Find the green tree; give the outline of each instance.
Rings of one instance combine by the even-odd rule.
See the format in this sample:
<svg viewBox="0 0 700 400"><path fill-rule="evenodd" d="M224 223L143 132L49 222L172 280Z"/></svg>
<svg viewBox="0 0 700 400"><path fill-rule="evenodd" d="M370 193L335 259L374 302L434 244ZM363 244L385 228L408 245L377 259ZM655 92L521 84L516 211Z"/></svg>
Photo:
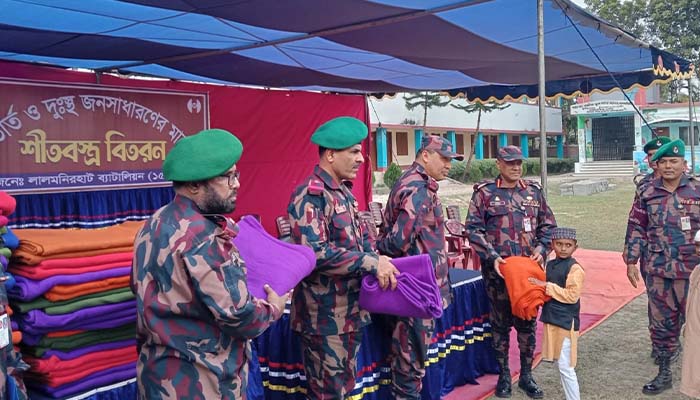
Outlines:
<svg viewBox="0 0 700 400"><path fill-rule="evenodd" d="M452 101L449 98L436 92L430 92L426 91L422 92L408 94L404 94L403 97L405 101L405 107L410 111L420 107L423 109L423 128L425 128L427 124L427 119L428 109L435 107L438 108L444 107Z"/></svg>
<svg viewBox="0 0 700 400"><path fill-rule="evenodd" d="M698 65L700 57L700 1L693 0L585 0L587 8L604 19L616 25L655 46L683 57ZM682 100L680 82L674 81L662 87L662 95L666 101L675 102Z"/></svg>
<svg viewBox="0 0 700 400"><path fill-rule="evenodd" d="M511 104L500 104L493 102L483 103L479 102L469 103L465 105L450 104L453 108L461 110L467 113L477 113L477 120L476 129L474 134L477 135L480 129L481 113L488 113L497 110L502 110L508 108ZM465 181L469 173L475 152L476 142L475 140L475 144L471 146L470 153L468 157L461 181Z"/></svg>

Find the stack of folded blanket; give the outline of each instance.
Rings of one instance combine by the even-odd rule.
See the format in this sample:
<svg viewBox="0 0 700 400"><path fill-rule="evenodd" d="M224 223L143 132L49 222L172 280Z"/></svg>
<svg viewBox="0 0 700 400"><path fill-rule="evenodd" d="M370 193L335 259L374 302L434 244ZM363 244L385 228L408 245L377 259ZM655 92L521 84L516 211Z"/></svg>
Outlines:
<svg viewBox="0 0 700 400"><path fill-rule="evenodd" d="M135 377L136 348L135 335L136 307L134 296L129 287L134 238L143 222L126 222L119 225L98 229L17 229L14 233L19 239L19 245L12 256L8 270L14 274L16 282L9 294L14 312L13 319L22 331L21 348L25 361L32 367L24 378L29 390L38 397L61 398L78 394Z"/></svg>
<svg viewBox="0 0 700 400"><path fill-rule="evenodd" d="M15 400L21 398L26 398L27 392L23 382L23 374L30 368L22 359L18 346L22 336L15 322L10 320L14 310L9 306L7 293L14 285L15 279L7 270L12 251L18 247L18 239L7 225L9 216L15 212L16 202L14 198L5 192L0 191L0 315L1 321L0 334L9 335L2 339L7 341L7 345L0 347L0 399Z"/></svg>

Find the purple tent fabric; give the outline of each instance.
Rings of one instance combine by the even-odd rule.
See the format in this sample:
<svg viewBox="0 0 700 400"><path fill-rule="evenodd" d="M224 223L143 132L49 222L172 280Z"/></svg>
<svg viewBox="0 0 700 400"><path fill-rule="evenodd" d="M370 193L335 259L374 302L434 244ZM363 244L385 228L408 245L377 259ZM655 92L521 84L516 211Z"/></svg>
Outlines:
<svg viewBox="0 0 700 400"><path fill-rule="evenodd" d="M382 290L376 277L372 275L367 275L363 277L359 303L362 308L371 312L407 317L424 318L422 319L439 318L442 314L442 301L429 254L419 255L392 259L392 262L401 273L397 278L397 285L396 290Z"/></svg>
<svg viewBox="0 0 700 400"><path fill-rule="evenodd" d="M60 398L78 394L92 389L112 384L136 377L136 362L131 363L101 371L96 372L79 380L63 385L54 388L46 385L32 383L31 389L38 391L49 398ZM47 398L40 395L31 394L30 398L35 399Z"/></svg>
<svg viewBox="0 0 700 400"><path fill-rule="evenodd" d="M30 334L39 334L57 331L78 329L83 330L87 330L111 328L131 322L136 321L136 304L135 300L130 300L125 302L84 308L68 314L52 315L48 315L41 310L34 310L22 315L19 321L21 330Z"/></svg>
<svg viewBox="0 0 700 400"><path fill-rule="evenodd" d="M136 345L136 338L132 339L96 344L65 352L63 351L50 349L45 352L42 358L48 358L51 356L55 356L64 361L74 359L78 357L92 352L109 350L127 347Z"/></svg>
<svg viewBox="0 0 700 400"><path fill-rule="evenodd" d="M103 280L107 278L122 276L128 276L131 272L131 266L127 266L100 271L90 272L74 275L56 275L45 279L35 280L20 276L16 276L16 286L8 292L9 297L26 302L33 300L42 295L56 285L68 285Z"/></svg>
<svg viewBox="0 0 700 400"><path fill-rule="evenodd" d="M315 266L316 260L313 250L306 246L287 243L277 239L268 234L255 218L248 216L241 219L238 224L239 231L233 242L238 249L242 258L246 262L247 272L247 283L249 292L257 298L268 298L262 286L267 283L280 295L286 293L295 287L301 280L312 272Z"/></svg>

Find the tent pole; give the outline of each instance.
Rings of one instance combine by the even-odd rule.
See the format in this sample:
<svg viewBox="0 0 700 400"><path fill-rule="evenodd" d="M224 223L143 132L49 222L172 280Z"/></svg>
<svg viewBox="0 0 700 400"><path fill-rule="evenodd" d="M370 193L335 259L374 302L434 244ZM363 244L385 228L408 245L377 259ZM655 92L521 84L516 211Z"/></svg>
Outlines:
<svg viewBox="0 0 700 400"><path fill-rule="evenodd" d="M689 135L691 154L691 176L695 176L695 166L696 162L695 155L695 147L694 142L695 142L694 119L694 114L692 94L692 88L691 81L689 78L687 81L688 86L688 90L689 116Z"/></svg>
<svg viewBox="0 0 700 400"><path fill-rule="evenodd" d="M540 159L541 183L543 190L543 195L547 197L547 151L545 101L545 66L544 43L544 0L537 0L538 48L538 70L539 82L538 86L539 98L539 117L540 139Z"/></svg>

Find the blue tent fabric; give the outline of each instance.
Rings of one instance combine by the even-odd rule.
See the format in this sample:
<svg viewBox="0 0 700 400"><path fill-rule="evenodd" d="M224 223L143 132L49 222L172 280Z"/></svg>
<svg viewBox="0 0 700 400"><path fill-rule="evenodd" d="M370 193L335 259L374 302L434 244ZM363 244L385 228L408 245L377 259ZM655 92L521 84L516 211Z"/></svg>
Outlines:
<svg viewBox="0 0 700 400"><path fill-rule="evenodd" d="M476 99L536 96L537 68L536 1L513 0L348 0L331 2L324 0L258 0L251 2L212 0L185 1L181 0L0 0L0 59L129 74L137 74L205 82L352 93L387 93L438 89ZM579 30L622 85L647 84L660 79L687 77L694 67L686 60L660 50L582 10L568 0L545 0L545 47L548 95L571 94L613 89L615 84L579 34Z"/></svg>

